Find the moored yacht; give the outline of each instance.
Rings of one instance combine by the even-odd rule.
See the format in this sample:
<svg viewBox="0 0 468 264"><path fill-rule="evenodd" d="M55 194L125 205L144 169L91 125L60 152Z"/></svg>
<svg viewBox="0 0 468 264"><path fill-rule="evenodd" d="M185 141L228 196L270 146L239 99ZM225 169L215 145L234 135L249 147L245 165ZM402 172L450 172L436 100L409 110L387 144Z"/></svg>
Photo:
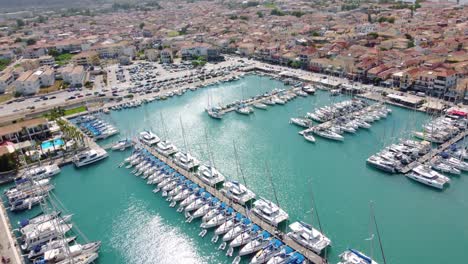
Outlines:
<svg viewBox="0 0 468 264"><path fill-rule="evenodd" d="M254 205L253 209L250 211L252 212L266 222L274 226L278 226L278 224L288 219L289 215L282 209L277 205L270 201L263 198L258 199L260 200L255 201L253 205Z"/></svg>
<svg viewBox="0 0 468 264"><path fill-rule="evenodd" d="M353 249L348 249L348 250L339 255L339 256L341 260L338 264L377 264L377 262L376 262L361 252L357 250Z"/></svg>
<svg viewBox="0 0 468 264"><path fill-rule="evenodd" d="M27 178L33 180L39 180L52 177L53 176L57 175L61 171L57 164L53 164L51 165L47 165L31 168L26 170L21 176L23 178Z"/></svg>
<svg viewBox="0 0 468 264"><path fill-rule="evenodd" d="M168 140L163 140L156 144L155 150L159 153L166 157L168 157L178 152L178 151L177 147Z"/></svg>
<svg viewBox="0 0 468 264"><path fill-rule="evenodd" d="M75 155L73 159L73 162L76 167L80 167L88 165L108 157L108 153L104 150L100 151L92 149L93 150L86 151L82 153Z"/></svg>
<svg viewBox="0 0 468 264"><path fill-rule="evenodd" d="M124 140L120 140L114 144L111 148L113 151L118 150L122 151L132 146L133 146L133 142L129 139L122 139Z"/></svg>
<svg viewBox="0 0 468 264"><path fill-rule="evenodd" d="M257 253L252 259L249 264L255 264L266 263L273 257L280 252L284 244L280 240L276 239L272 239L270 242L259 251Z"/></svg>
<svg viewBox="0 0 468 264"><path fill-rule="evenodd" d="M322 250L329 246L331 242L330 239L325 236L320 232L308 224L300 221L301 222L295 222L288 226L292 230L286 235L295 241L303 246L312 250L317 254L321 254Z"/></svg>
<svg viewBox="0 0 468 264"><path fill-rule="evenodd" d="M200 162L195 158L188 153L180 152L179 152L175 154L174 158L174 162L183 169L189 171L199 166Z"/></svg>
<svg viewBox="0 0 468 264"><path fill-rule="evenodd" d="M233 180L229 180L229 181L224 182L223 187L220 192L229 199L233 201L242 205L244 205L249 201L255 198L256 195L252 191L248 189L243 185L237 181Z"/></svg>
<svg viewBox="0 0 468 264"><path fill-rule="evenodd" d="M157 144L160 140L160 138L150 131L148 130L144 130L146 131L140 132L139 137L140 141L146 145L151 146Z"/></svg>
<svg viewBox="0 0 468 264"><path fill-rule="evenodd" d="M202 181L210 186L214 186L219 183L223 182L225 180L225 176L220 173L217 169L210 165L201 165L198 169L197 173L195 175L202 180Z"/></svg>

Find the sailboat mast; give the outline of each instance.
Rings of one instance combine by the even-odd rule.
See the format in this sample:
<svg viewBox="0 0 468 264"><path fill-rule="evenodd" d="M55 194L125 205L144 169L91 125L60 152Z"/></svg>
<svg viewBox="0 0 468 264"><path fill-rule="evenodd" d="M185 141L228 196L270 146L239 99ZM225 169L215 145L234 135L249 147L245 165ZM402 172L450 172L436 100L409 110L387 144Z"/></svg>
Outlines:
<svg viewBox="0 0 468 264"><path fill-rule="evenodd" d="M266 161L265 160L266 171L269 177L270 182L273 190L273 192L275 199L277 205L280 206L279 202L275 188L272 178L272 174Z"/></svg>
<svg viewBox="0 0 468 264"><path fill-rule="evenodd" d="M215 166L214 163L213 155L212 155L210 147L208 138L206 129L205 127L204 131L206 143L208 156L210 166L210 170L211 169Z"/></svg>
<svg viewBox="0 0 468 264"><path fill-rule="evenodd" d="M181 117L179 115L179 119L181 127L182 133L184 144L185 151L188 152L185 154L188 154L189 150L188 149L187 143L185 135L185 133Z"/></svg>
<svg viewBox="0 0 468 264"><path fill-rule="evenodd" d="M386 264L386 258L384 253L384 249L383 248L380 234L378 226L375 215L372 201L370 205L371 211L371 215L373 219L372 219L374 223L376 232L377 234L379 245L381 252L383 260L383 263Z"/></svg>
<svg viewBox="0 0 468 264"><path fill-rule="evenodd" d="M243 180L244 184L244 186L248 187L247 186L247 184L246 179L241 166L239 159L237 150L236 145L234 140L233 139L234 152L236 161L236 165L238 169L238 172L240 172L240 174Z"/></svg>

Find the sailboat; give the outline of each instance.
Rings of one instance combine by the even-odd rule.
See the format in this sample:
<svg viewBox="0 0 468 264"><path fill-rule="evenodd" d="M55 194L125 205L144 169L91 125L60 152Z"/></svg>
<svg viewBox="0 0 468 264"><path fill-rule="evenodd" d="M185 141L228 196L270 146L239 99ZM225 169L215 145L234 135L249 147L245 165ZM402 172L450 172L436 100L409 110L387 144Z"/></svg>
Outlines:
<svg viewBox="0 0 468 264"><path fill-rule="evenodd" d="M379 264L374 260L372 259L373 245L374 235L372 232L372 223L374 224L377 235L383 261L384 264L386 264L386 260L384 252L378 227L375 216L372 201L370 204L370 211L371 209L369 228L370 238L366 239L366 240L370 241L370 245L371 255L370 257L358 250L350 248L341 254L339 256L341 260L338 264Z"/></svg>

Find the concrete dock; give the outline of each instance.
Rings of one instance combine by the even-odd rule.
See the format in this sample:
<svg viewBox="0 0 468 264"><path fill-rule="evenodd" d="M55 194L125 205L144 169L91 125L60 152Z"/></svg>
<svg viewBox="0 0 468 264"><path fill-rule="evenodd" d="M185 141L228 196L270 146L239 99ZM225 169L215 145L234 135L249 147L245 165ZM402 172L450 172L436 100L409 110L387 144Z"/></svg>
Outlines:
<svg viewBox="0 0 468 264"><path fill-rule="evenodd" d="M252 221L263 229L267 231L290 247L303 255L309 260L313 263L318 264L322 264L327 263L326 260L312 251L300 245L288 237L286 234L257 217L253 214L248 213L245 207L233 202L223 195L220 191L215 188L208 185L203 182L197 177L192 173L181 168L172 161L172 160L165 157L154 150L150 147L144 146L150 153L171 167L179 173L200 186L212 195L216 197L221 201L224 202L230 206L236 211L244 215L248 215Z"/></svg>
<svg viewBox="0 0 468 264"><path fill-rule="evenodd" d="M448 148L453 144L459 141L468 135L468 131L465 130L449 140L444 143L433 149L428 153L421 157L415 161L402 168L401 168L400 172L405 174L409 172L414 168L420 164L421 164L425 163L429 161L433 161L434 157L439 154L446 150Z"/></svg>
<svg viewBox="0 0 468 264"><path fill-rule="evenodd" d="M366 111L370 108L375 106L375 104L372 104L359 110L347 113L348 114L344 116L342 115L338 116L330 120L317 125L306 129L299 132L300 135L304 135L304 134L312 131L318 127L330 127L336 119L349 116L354 114L355 112L362 111Z"/></svg>
<svg viewBox="0 0 468 264"><path fill-rule="evenodd" d="M294 96L298 96L292 91L298 87L292 87L294 88L287 89L285 90L272 92L269 96L264 97L260 95L258 95L249 99L243 100L242 99L241 103L246 106L251 106L257 103L261 103L272 98L273 97L279 94L289 95L294 94ZM237 106L237 104L231 103L232 104L227 104L223 106L219 106L221 107L221 110L218 112L222 115L236 110ZM253 98L261 96L261 98L255 99ZM233 105L234 106L229 106L229 105Z"/></svg>
<svg viewBox="0 0 468 264"><path fill-rule="evenodd" d="M0 197L0 255L1 263L7 263L16 264L25 263L20 253L21 252L17 244L15 237L13 236L12 229L6 210L3 204L3 202Z"/></svg>

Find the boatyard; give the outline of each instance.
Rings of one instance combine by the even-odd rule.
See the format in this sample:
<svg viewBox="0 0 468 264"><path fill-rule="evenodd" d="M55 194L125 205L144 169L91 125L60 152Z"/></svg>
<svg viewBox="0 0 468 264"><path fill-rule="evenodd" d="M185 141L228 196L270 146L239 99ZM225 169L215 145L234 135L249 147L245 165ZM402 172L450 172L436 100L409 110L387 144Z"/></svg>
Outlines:
<svg viewBox="0 0 468 264"><path fill-rule="evenodd" d="M300 96L297 91L307 91L308 82L296 87L265 77L246 75L237 79L216 83L192 93L181 96L167 96L171 100L165 100L152 94L144 101L145 95L132 101L133 106L121 107L120 111L85 113L74 117L69 123L81 129L87 148L82 150L83 160L70 156L66 159L55 159L63 166L61 174L53 179L55 187L53 191L70 210L78 215L77 221L83 231L93 240L102 240L102 251L98 260L107 263L134 262L139 256L126 254L126 248L146 243L155 246L156 241L140 241L143 235L137 235L139 228L147 228L159 240L168 241L153 253L139 253L154 259L170 258L171 242L167 235L156 230L172 230L173 240L178 242L188 258L197 260L193 263L230 263L237 260L237 249L230 259L224 255L230 251L228 246L223 250L216 250L222 245L211 243L212 235L203 238L197 221L169 206L171 202L156 196L143 184L128 176L129 170L116 167L132 153L126 150L134 144L134 135L147 130L148 136L144 138L150 143L153 136L167 137L175 144L206 160L205 164L214 164L226 175L235 175L242 182L231 151L226 151L226 145L232 144L232 136L241 150L240 159L249 187L257 193L257 198L264 197L277 203L289 214L290 221L300 220L311 223L315 228L322 230L321 223L326 227L326 234L333 242L326 254L321 256L297 243L286 234L292 231L281 224L278 228L265 222L241 205L233 202L222 193L222 189L206 182L152 148L145 147L156 159L164 163L208 194L248 219L272 236L268 241L279 241L315 264L338 260L338 255L352 245L365 253L368 243L364 239L369 236L366 225L368 216L365 204L368 195L373 197L384 188L393 195L391 201L403 199L413 201L407 206L403 205L406 215L411 214L409 207L425 205L412 198L414 192L421 196L432 196L430 190L407 184L395 178L385 178L377 171L365 166L363 162L368 156L383 146L381 134L403 135L410 125L403 119L409 110L387 106L392 112L392 118L386 122L374 122L372 130L362 129L349 144L318 144L311 148L293 137L286 139L282 136L298 131L286 122L297 109L317 109L330 107L331 100L345 105L352 98L346 95L330 96L329 92L317 89L314 96L304 96L304 100L292 100L283 107L272 107L262 115L252 115L252 119L246 119L239 115L226 115L221 123L202 113L216 102L231 101L232 112L241 104L249 106L268 100L279 91ZM333 201L324 197L321 188L347 193L341 185L361 189L361 197L349 196L350 202L364 204L359 206L362 216L358 216L339 201ZM75 198L84 190L95 205L104 207L115 200L119 205L97 221L78 216L90 214L92 209L85 206ZM391 213L378 210L379 225L384 228L383 241L396 239L396 228L390 224L395 218ZM419 158L411 169L445 151L464 138L464 134L459 134ZM309 194L311 186L317 193L317 203L320 210L320 220L315 216L311 216L308 208L316 209L315 202L301 194ZM135 210L146 219L166 219L156 227L131 217L130 212ZM359 106L355 112L377 114L376 109L383 114L379 103ZM410 124L415 127L425 126L427 119L423 113L411 112L415 117ZM353 215L359 220L346 223L335 221L337 208L346 215ZM271 180L276 188L271 189L265 168L258 167L266 158L272 166L273 175ZM397 261L395 253L401 247L388 241L385 245L386 254ZM462 178L450 178L455 182L445 194L452 196L462 185ZM88 165L87 160L94 155L90 150L95 150L101 161ZM413 236L421 230L437 223L433 220L407 235ZM98 186L113 186L106 196L102 196ZM365 181L373 187L362 189L352 181ZM379 199L376 203L378 208L387 206L391 200ZM321 121L320 126L337 124L333 118ZM328 166L332 157L340 160L341 166ZM272 140L283 149L280 154L269 144ZM314 171L313 185L304 171ZM106 105L103 109L117 110L118 104ZM10 213L13 222L19 220L20 214ZM178 237L185 235L191 242L181 242ZM340 175L341 186L336 185L337 179L330 175ZM143 177L143 166L139 175L134 167L130 171ZM247 263L250 257L242 257L241 263ZM131 221L140 225L129 228ZM206 132L210 135L210 144L206 140ZM239 133L244 133L246 138L238 138ZM308 166L312 157L314 168ZM158 187L153 191L165 195L163 190L156 191ZM248 149L251 145L264 147ZM64 165L74 162L75 167ZM38 210L33 208L29 217ZM355 148L362 148L361 152L355 152ZM175 184L175 180L164 183ZM224 132L219 134L220 125ZM208 128L205 132L199 126ZM132 203L139 205L132 209ZM298 200L303 206L297 207ZM437 205L444 202L436 200ZM393 191L398 190L400 197Z"/></svg>

